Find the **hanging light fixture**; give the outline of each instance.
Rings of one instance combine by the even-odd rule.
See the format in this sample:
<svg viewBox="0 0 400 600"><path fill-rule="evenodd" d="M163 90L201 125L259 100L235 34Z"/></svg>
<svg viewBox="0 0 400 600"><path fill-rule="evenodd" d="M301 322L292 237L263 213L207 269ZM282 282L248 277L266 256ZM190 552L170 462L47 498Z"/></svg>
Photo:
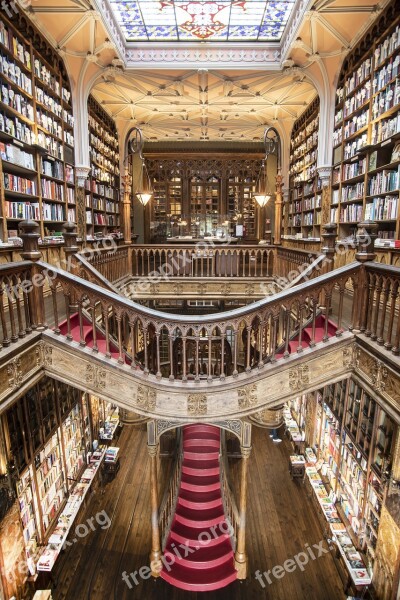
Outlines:
<svg viewBox="0 0 400 600"><path fill-rule="evenodd" d="M130 154L138 154L141 160L141 164L137 187L135 195L144 207L148 204L153 194L153 190L143 154L143 148L144 142L142 133L139 128L134 128L132 131L132 135L128 146Z"/></svg>
<svg viewBox="0 0 400 600"><path fill-rule="evenodd" d="M135 195L144 207L145 207L150 200L153 194L153 190L151 184L150 178L148 174L147 168L143 156L142 158L140 173L139 178L139 189L135 193Z"/></svg>
<svg viewBox="0 0 400 600"><path fill-rule="evenodd" d="M270 190L268 175L267 163L269 155L275 153L277 146L277 131L269 126L264 133L264 142L265 154L256 184L255 191L253 197L261 208L265 207L268 202L272 197L274 192ZM275 134L274 137L270 137L271 130ZM278 163L279 161L279 148L278 146Z"/></svg>
<svg viewBox="0 0 400 600"><path fill-rule="evenodd" d="M268 190L267 160L268 155L263 159L261 168L256 184L255 188L255 192L253 196L256 201L262 209L268 202L271 199L272 195Z"/></svg>

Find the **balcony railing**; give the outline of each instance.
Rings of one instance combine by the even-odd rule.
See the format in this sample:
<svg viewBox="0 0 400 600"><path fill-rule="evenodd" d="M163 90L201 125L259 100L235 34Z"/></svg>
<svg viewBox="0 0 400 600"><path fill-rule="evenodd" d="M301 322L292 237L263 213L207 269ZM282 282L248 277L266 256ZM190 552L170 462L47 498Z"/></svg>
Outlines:
<svg viewBox="0 0 400 600"><path fill-rule="evenodd" d="M209 383L261 369L265 364L283 361L292 353L301 353L307 347L327 343L331 336L340 337L345 330L361 332L382 346L383 350L396 355L400 354L400 269L368 261L371 256L365 249L358 254L358 261L266 298L232 311L200 316L167 314L138 304L117 293L38 260L37 241L32 232L26 237L27 243L23 256L32 260L0 266L0 329L2 346L10 346L32 331L50 327L58 337L68 343L74 341L109 360L114 359L146 377L154 377L158 380ZM44 289L48 290L49 296L44 298Z"/></svg>

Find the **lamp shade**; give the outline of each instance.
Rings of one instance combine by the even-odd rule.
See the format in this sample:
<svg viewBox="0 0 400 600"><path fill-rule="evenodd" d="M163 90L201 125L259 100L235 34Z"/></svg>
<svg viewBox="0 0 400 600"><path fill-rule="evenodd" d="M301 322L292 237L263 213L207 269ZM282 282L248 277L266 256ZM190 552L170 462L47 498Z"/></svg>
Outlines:
<svg viewBox="0 0 400 600"><path fill-rule="evenodd" d="M253 197L261 208L263 208L268 202L271 198L271 195L267 194L260 193L256 193Z"/></svg>

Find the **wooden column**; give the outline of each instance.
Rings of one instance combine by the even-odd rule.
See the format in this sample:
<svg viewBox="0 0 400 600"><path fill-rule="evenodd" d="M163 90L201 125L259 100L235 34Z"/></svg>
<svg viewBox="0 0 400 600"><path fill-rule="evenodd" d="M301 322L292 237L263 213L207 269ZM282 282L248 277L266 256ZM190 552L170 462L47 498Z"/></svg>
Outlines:
<svg viewBox="0 0 400 600"><path fill-rule="evenodd" d="M278 170L276 177L276 183L275 206L275 210L274 233L274 244L280 245L282 241L281 234L282 236L282 214L283 192L283 179L280 167Z"/></svg>
<svg viewBox="0 0 400 600"><path fill-rule="evenodd" d="M375 239L377 238L378 223L371 221L364 221L357 224L357 252L355 256L356 260L364 264L365 262L374 261L376 257L374 246ZM355 310L356 321L352 330L354 333L365 332L367 325L367 321L368 311L373 308L368 306L369 302L368 275L364 266L359 279L358 288L358 297L353 299L353 303L357 300L357 306Z"/></svg>
<svg viewBox="0 0 400 600"><path fill-rule="evenodd" d="M235 557L235 567L238 573L238 579L245 579L247 576L247 570L248 564L245 548L246 524L247 498L247 486L248 464L251 452L251 447L247 447L241 446L242 461L241 466L240 504L239 505L239 526L237 535L237 539Z"/></svg>
<svg viewBox="0 0 400 600"><path fill-rule="evenodd" d="M130 165L124 168L126 169L125 174L123 178L123 187L122 191L123 195L123 200L122 204L123 208L122 215L122 220L124 240L124 244L131 244L131 203L132 181L132 176L129 171Z"/></svg>
<svg viewBox="0 0 400 600"><path fill-rule="evenodd" d="M34 263L31 269L31 277L32 287L28 295L30 315L33 329L40 330L46 329L45 320L45 315L43 289L45 281L40 268L35 263L41 259L42 255L39 249L38 241L40 236L40 229L39 224L32 220L26 220L19 223L20 235L23 241L23 250L21 254L22 259L30 261Z"/></svg>
<svg viewBox="0 0 400 600"><path fill-rule="evenodd" d="M161 548L159 524L158 503L157 463L157 459L158 445L152 445L148 444L148 451L150 458L150 473L151 495L151 515L152 537L152 543L150 557L150 561L151 573L153 577L158 577L160 573L159 567L161 556Z"/></svg>
<svg viewBox="0 0 400 600"><path fill-rule="evenodd" d="M329 223L323 226L323 231L322 236L323 242L322 253L326 255L327 260L324 263L322 274L324 274L332 271L334 267L334 260L338 227L336 223Z"/></svg>

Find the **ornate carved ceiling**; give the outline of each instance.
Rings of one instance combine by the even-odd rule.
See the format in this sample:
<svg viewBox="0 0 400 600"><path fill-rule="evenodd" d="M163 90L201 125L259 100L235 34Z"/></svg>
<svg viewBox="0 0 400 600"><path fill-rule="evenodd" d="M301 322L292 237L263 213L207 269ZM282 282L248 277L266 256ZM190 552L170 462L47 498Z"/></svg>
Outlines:
<svg viewBox="0 0 400 600"><path fill-rule="evenodd" d="M64 55L75 89L87 90L93 88L93 94L115 118L122 130L134 125L142 127L146 139L159 140L261 140L266 125L277 124L283 132L290 132L293 121L299 116L318 90L321 94L334 85L343 58L388 1L384 0L376 7L376 0L364 0L362 4L356 0L298 0L280 42L269 43L204 42L171 44L147 42L127 43L109 8L108 0L32 0L29 12L43 32Z"/></svg>

